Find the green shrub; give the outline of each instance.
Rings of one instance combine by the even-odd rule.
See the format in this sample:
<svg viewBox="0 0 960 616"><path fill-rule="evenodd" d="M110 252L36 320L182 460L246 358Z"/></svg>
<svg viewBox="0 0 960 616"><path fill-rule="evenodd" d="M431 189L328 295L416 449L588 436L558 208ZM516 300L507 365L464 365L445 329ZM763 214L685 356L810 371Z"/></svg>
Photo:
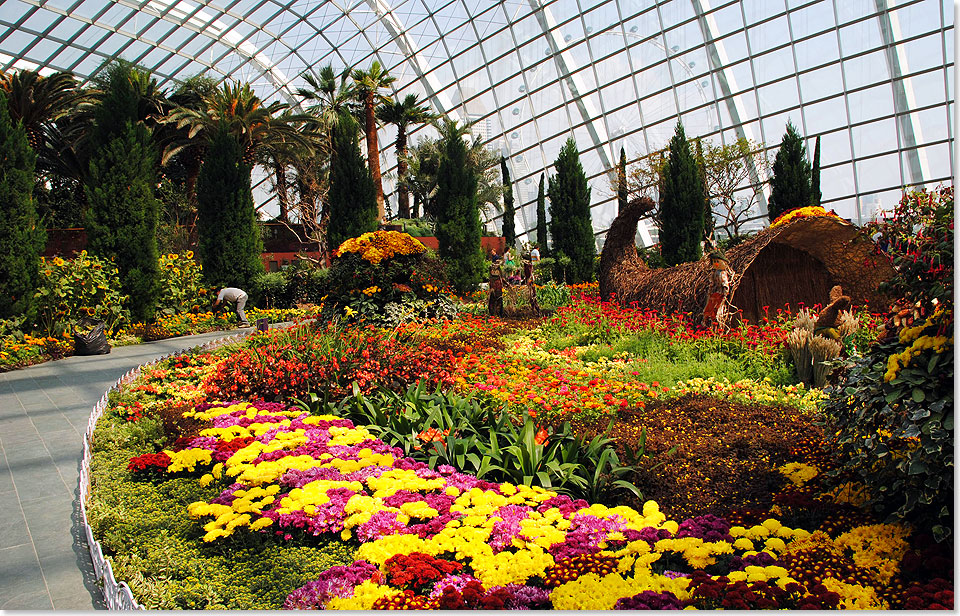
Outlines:
<svg viewBox="0 0 960 616"><path fill-rule="evenodd" d="M112 262L90 255L83 251L76 258L68 260L57 257L50 259L41 259L40 272L40 284L35 295L38 330L49 336L59 336L71 324L82 318L88 317L103 320L109 334L117 332L130 318L125 306L128 300L127 296L121 294L118 269Z"/></svg>
<svg viewBox="0 0 960 616"><path fill-rule="evenodd" d="M205 294L200 265L194 259L194 254L191 250L180 254L176 253L162 254L159 259L160 283L160 294L158 304L158 310L163 314L176 314L186 312L197 312L208 307L210 300Z"/></svg>
<svg viewBox="0 0 960 616"><path fill-rule="evenodd" d="M270 272L259 275L255 280L250 293L252 303L262 308L284 308L289 307L290 303L288 291L288 281L283 272Z"/></svg>
<svg viewBox="0 0 960 616"><path fill-rule="evenodd" d="M418 318L452 317L456 315L456 308L451 299L444 294L444 263L430 256L419 241L402 232L378 231L353 238L342 244L326 276L324 291L324 314L331 316L336 315L390 325Z"/></svg>
<svg viewBox="0 0 960 616"><path fill-rule="evenodd" d="M701 166L691 149L682 124L678 119L674 135L669 144L669 155L660 179L660 205L657 217L659 230L660 252L666 264L671 266L698 260L701 256L701 242L704 237L706 205L707 201Z"/></svg>
<svg viewBox="0 0 960 616"><path fill-rule="evenodd" d="M156 231L158 222L159 203L156 198L156 169L158 158L151 134L143 123L144 86L157 85L148 73L122 60L109 64L97 78L103 93L94 108L94 122L88 136L93 149L85 189L88 205L85 226L89 253L116 261L123 292L130 297L129 308L134 320L147 321L153 319L160 290Z"/></svg>
<svg viewBox="0 0 960 616"><path fill-rule="evenodd" d="M477 195L478 177L468 161L468 149L461 132L456 129L454 124L449 124L443 143L443 153L438 171L437 190L433 203L437 218L436 235L438 239L440 256L446 264L448 278L456 293L463 294L474 291L486 273L482 270L484 257L481 248L481 227Z"/></svg>
<svg viewBox="0 0 960 616"><path fill-rule="evenodd" d="M951 535L953 503L954 466L953 237L953 188L942 188L931 193L922 191L905 195L890 217L868 227L867 232L877 236L882 251L889 257L898 274L883 287L903 298L897 307L906 306L893 321L887 323L888 330L863 356L847 361L845 378L830 393L825 409L835 447L845 461L842 471L856 473L869 488L873 508L893 518L905 518L931 528L938 541ZM914 314L921 314L915 322L910 322Z"/></svg>
<svg viewBox="0 0 960 616"><path fill-rule="evenodd" d="M306 260L297 260L282 271L287 283L287 307L292 307L297 303L308 303L317 305L321 304L326 293L326 283L330 270L316 265Z"/></svg>

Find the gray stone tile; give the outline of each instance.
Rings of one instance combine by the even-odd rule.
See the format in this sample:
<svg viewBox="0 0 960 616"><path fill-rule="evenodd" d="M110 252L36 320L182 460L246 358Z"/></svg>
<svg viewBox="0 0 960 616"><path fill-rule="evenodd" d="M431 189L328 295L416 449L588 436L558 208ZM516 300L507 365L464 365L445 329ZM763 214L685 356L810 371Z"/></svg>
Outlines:
<svg viewBox="0 0 960 616"><path fill-rule="evenodd" d="M14 482L22 504L54 496L68 500L72 500L73 488L69 488L57 469L51 464L49 468L36 468L18 472L12 467Z"/></svg>
<svg viewBox="0 0 960 616"><path fill-rule="evenodd" d="M37 557L31 544L0 549L0 609L8 610L23 609L51 609L53 605L46 587Z"/></svg>
<svg viewBox="0 0 960 616"><path fill-rule="evenodd" d="M14 492L0 498L0 549L31 544L31 540L19 501Z"/></svg>
<svg viewBox="0 0 960 616"><path fill-rule="evenodd" d="M39 439L39 434L34 425L26 415L13 418L0 419L0 442L5 447L10 443L15 443L30 439Z"/></svg>
<svg viewBox="0 0 960 616"><path fill-rule="evenodd" d="M35 415L28 413L38 432L44 434L63 431L64 430L73 430L73 426L65 416L61 412L57 411L56 413L44 413L39 415Z"/></svg>
<svg viewBox="0 0 960 616"><path fill-rule="evenodd" d="M11 497L5 496L6 493L15 491L12 476L3 453L2 447L0 447L0 501Z"/></svg>

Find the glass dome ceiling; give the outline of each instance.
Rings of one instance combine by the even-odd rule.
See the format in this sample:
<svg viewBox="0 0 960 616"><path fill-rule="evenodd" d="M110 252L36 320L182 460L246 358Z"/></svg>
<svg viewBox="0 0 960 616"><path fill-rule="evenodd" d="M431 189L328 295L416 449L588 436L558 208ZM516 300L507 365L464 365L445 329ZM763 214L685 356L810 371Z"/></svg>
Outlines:
<svg viewBox="0 0 960 616"><path fill-rule="evenodd" d="M223 0L215 3L190 0L4 0L0 12L0 69L21 68L70 71L85 80L107 59L125 58L151 71L165 88L199 72L217 78L250 82L262 98L299 104L293 93L303 83L302 72L323 66L367 68L376 59L396 78L393 95L418 94L437 111L472 125L474 136L508 157L518 209L518 233L535 227L535 204L540 174L550 173L563 141L574 136L592 189L594 229L601 237L617 212L610 176L622 146L631 161L667 145L679 116L688 135L720 143L746 137L776 149L790 118L813 150L813 138L821 135L823 204L858 223L898 201L901 188L949 181L953 173L954 40L953 5L945 0L510 0ZM385 192L392 201L393 127L381 130ZM261 175L258 199L269 199L268 179ZM643 243L652 243L648 231L640 230Z"/></svg>

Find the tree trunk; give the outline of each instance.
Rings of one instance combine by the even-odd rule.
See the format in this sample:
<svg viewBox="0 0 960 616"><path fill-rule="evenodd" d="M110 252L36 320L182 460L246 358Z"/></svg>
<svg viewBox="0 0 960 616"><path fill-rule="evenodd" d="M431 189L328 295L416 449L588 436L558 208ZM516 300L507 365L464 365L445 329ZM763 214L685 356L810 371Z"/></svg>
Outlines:
<svg viewBox="0 0 960 616"><path fill-rule="evenodd" d="M283 222L288 222L289 202L289 197L287 191L287 187L285 165L278 161L274 161L274 171L276 179L275 191L278 199L279 207L278 219Z"/></svg>
<svg viewBox="0 0 960 616"><path fill-rule="evenodd" d="M377 129L375 115L375 93L371 91L366 94L365 101L365 118L366 140L368 159L368 165L374 184L379 221L383 221L385 217L385 208L379 160L379 152L377 136Z"/></svg>
<svg viewBox="0 0 960 616"><path fill-rule="evenodd" d="M402 218L410 218L409 193L406 183L406 178L408 166L405 158L407 154L407 142L405 130L404 126L398 125L398 132L396 144L396 148L398 160L397 172L398 178L397 186L398 202L398 215Z"/></svg>

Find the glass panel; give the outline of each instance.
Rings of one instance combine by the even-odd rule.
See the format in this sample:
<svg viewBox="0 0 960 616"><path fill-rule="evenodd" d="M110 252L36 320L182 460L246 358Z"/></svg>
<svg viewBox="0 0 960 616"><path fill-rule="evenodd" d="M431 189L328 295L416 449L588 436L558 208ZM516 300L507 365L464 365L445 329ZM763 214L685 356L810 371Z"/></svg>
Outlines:
<svg viewBox="0 0 960 616"><path fill-rule="evenodd" d="M780 46L790 40L787 18L785 15L778 18L753 27L748 29L748 35L750 42L752 52L756 55L769 49Z"/></svg>
<svg viewBox="0 0 960 616"><path fill-rule="evenodd" d="M801 93L805 102L836 95L842 92L843 83L841 70L839 65L831 65L800 75L799 80Z"/></svg>
<svg viewBox="0 0 960 616"><path fill-rule="evenodd" d="M753 64L756 75L757 82L761 84L766 82L775 80L795 72L794 63L791 48L786 47L779 50L768 53L758 58L754 58Z"/></svg>
<svg viewBox="0 0 960 616"><path fill-rule="evenodd" d="M790 20L794 39L799 39L832 28L836 25L833 12L833 4L826 2L815 2L791 13Z"/></svg>
<svg viewBox="0 0 960 616"><path fill-rule="evenodd" d="M899 155L893 154L884 156L857 161L856 166L860 193L867 193L887 189L896 188L902 185L901 179Z"/></svg>
<svg viewBox="0 0 960 616"><path fill-rule="evenodd" d="M893 100L891 94L891 85L889 83L848 94L848 103L851 123L856 123L866 120L894 113Z"/></svg>
<svg viewBox="0 0 960 616"><path fill-rule="evenodd" d="M879 50L865 55L843 61L843 66L847 89L855 89L865 85L876 83L880 81L889 80L889 74L886 51Z"/></svg>
<svg viewBox="0 0 960 616"><path fill-rule="evenodd" d="M796 80L791 77L782 81L763 87L758 90L758 97L762 114L767 115L782 109L798 106L800 102Z"/></svg>
<svg viewBox="0 0 960 616"><path fill-rule="evenodd" d="M849 133L848 129L843 129L820 135L821 145L821 166L827 166L835 163L848 161L852 158Z"/></svg>
<svg viewBox="0 0 960 616"><path fill-rule="evenodd" d="M897 128L894 120L891 118L851 128L852 141L855 157L862 157L898 149Z"/></svg>
<svg viewBox="0 0 960 616"><path fill-rule="evenodd" d="M842 52L846 55L850 55L878 48L882 46L882 41L877 19L868 19L844 27L840 29L840 37Z"/></svg>
<svg viewBox="0 0 960 616"><path fill-rule="evenodd" d="M850 162L836 166L830 167L821 167L821 186L822 200L834 199L851 195L855 193L853 177L853 166ZM837 213L843 216L838 208ZM832 203L830 207L837 208Z"/></svg>
<svg viewBox="0 0 960 616"><path fill-rule="evenodd" d="M836 33L832 31L807 40L799 42L794 47L799 71L828 62L835 62L840 56Z"/></svg>

